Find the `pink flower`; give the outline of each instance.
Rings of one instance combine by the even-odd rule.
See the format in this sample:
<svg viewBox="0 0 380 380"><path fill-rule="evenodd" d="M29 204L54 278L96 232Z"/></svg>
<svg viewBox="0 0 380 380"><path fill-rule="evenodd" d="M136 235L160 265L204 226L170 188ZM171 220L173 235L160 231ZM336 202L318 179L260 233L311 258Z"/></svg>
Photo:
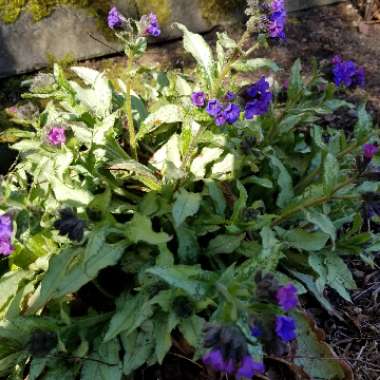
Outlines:
<svg viewBox="0 0 380 380"><path fill-rule="evenodd" d="M51 144L56 146L59 145L64 144L66 141L65 129L62 127L52 127L48 134L48 139Z"/></svg>

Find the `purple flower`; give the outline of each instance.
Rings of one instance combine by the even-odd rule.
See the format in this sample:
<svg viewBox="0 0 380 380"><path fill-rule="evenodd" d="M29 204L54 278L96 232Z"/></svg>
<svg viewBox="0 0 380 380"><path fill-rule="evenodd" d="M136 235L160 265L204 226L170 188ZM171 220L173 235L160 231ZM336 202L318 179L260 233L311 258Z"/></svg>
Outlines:
<svg viewBox="0 0 380 380"><path fill-rule="evenodd" d="M233 124L239 119L241 111L239 106L231 103L231 104L228 105L224 111L225 118L228 124Z"/></svg>
<svg viewBox="0 0 380 380"><path fill-rule="evenodd" d="M112 7L108 14L108 18L107 19L109 28L113 29L120 28L122 25L124 19L122 15L121 15L118 10L115 6L113 7Z"/></svg>
<svg viewBox="0 0 380 380"><path fill-rule="evenodd" d="M12 247L11 239L10 239L6 237L0 237L0 255L7 256L8 256L13 253L14 249L13 245Z"/></svg>
<svg viewBox="0 0 380 380"><path fill-rule="evenodd" d="M245 107L245 116L247 120L252 119L256 115L262 115L268 112L270 105L272 101L272 94L269 90L270 86L268 82L264 76L262 78L252 85L247 88L246 94L253 99L248 102Z"/></svg>
<svg viewBox="0 0 380 380"><path fill-rule="evenodd" d="M379 150L379 148L377 145L373 144L365 144L363 147L363 154L366 159L370 160L374 157L373 156L377 154Z"/></svg>
<svg viewBox="0 0 380 380"><path fill-rule="evenodd" d="M229 374L233 373L235 369L233 361L231 359L226 361L223 357L222 352L218 349L214 349L207 353L203 356L203 361L205 365L212 367L215 371L225 372Z"/></svg>
<svg viewBox="0 0 380 380"><path fill-rule="evenodd" d="M281 338L284 342L289 342L295 339L296 337L296 324L294 319L290 317L284 316L277 316L275 325L276 323L275 329L277 336Z"/></svg>
<svg viewBox="0 0 380 380"><path fill-rule="evenodd" d="M221 126L225 124L227 120L226 121L226 116L225 112L221 111L216 115L214 119L217 126Z"/></svg>
<svg viewBox="0 0 380 380"><path fill-rule="evenodd" d="M236 94L231 91L228 91L225 96L225 99L228 101L232 101L236 98Z"/></svg>
<svg viewBox="0 0 380 380"><path fill-rule="evenodd" d="M0 255L7 256L11 254L14 250L13 246L12 245L12 235L13 231L12 220L10 216L6 214L5 214L1 216L0 217Z"/></svg>
<svg viewBox="0 0 380 380"><path fill-rule="evenodd" d="M192 102L195 106L200 107L204 107L206 102L206 95L204 92L200 91L198 92L193 92L191 96Z"/></svg>
<svg viewBox="0 0 380 380"><path fill-rule="evenodd" d="M280 287L276 293L276 297L279 304L283 309L284 311L288 311L296 307L298 303L298 301L297 290L293 284L290 284Z"/></svg>
<svg viewBox="0 0 380 380"><path fill-rule="evenodd" d="M63 127L52 127L48 134L48 139L51 144L56 146L62 144L64 144L66 141L65 130Z"/></svg>
<svg viewBox="0 0 380 380"><path fill-rule="evenodd" d="M271 4L271 10L272 12L270 16L269 15L268 33L271 38L278 38L285 39L285 29L287 13L285 7L284 0L273 0Z"/></svg>
<svg viewBox="0 0 380 380"><path fill-rule="evenodd" d="M145 23L146 21L147 25L145 29L145 34L154 37L159 37L161 33L160 27L159 25L157 16L153 13L148 14L150 15L144 16L143 17Z"/></svg>
<svg viewBox="0 0 380 380"><path fill-rule="evenodd" d="M6 214L5 214L1 216L0 217L0 236L2 237L4 236L11 237L13 228L12 227L12 220L10 216Z"/></svg>
<svg viewBox="0 0 380 380"><path fill-rule="evenodd" d="M344 61L340 56L335 56L332 61L333 66L332 71L333 76L333 80L336 86L343 85L348 88L357 86L364 87L365 83L365 72L363 67L359 67L352 61Z"/></svg>
<svg viewBox="0 0 380 380"><path fill-rule="evenodd" d="M216 117L222 110L222 106L220 102L216 99L211 99L208 103L206 108L206 112L210 115Z"/></svg>
<svg viewBox="0 0 380 380"><path fill-rule="evenodd" d="M263 363L254 361L251 356L247 355L243 358L243 359L240 367L236 373L237 380L238 379L244 378L248 378L250 379L256 375L258 374L262 374L265 372L265 368Z"/></svg>

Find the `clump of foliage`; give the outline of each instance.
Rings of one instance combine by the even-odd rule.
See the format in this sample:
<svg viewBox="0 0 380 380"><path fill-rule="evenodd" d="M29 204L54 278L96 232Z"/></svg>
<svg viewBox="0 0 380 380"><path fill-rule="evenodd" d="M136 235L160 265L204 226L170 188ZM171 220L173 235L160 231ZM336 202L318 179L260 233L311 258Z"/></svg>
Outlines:
<svg viewBox="0 0 380 380"><path fill-rule="evenodd" d="M14 379L59 379L117 379L134 374L140 367L161 363L174 347L194 362L202 357L205 366L244 379L266 372L266 357L282 357L281 364L295 358L289 368L303 378L348 379L353 375L343 361L335 360L333 352L321 339L321 334L301 307L299 296L308 292L330 313L340 316L324 294L328 286L350 303L350 292L356 285L344 258L352 255L371 263L380 243L375 233L380 212L378 198L377 135L364 105L357 107L336 97L338 88L315 69L309 77L303 79L300 61L295 62L285 87L275 80L279 67L267 58L249 58L259 46L269 46L284 37L286 13L281 0L276 0L262 8L250 0L248 29L239 43L219 32L215 54L201 36L190 32L182 25L175 25L184 33L184 48L198 63L192 75L148 71L133 64L145 52L148 36L159 35L160 29L154 14L144 16L139 22L128 20L113 8L107 22L124 44L129 59L127 80L111 83L104 74L85 67L72 67L79 80L69 80L57 64L52 75L39 74L25 97L39 102L40 108L8 109L18 128L8 129L1 138L18 139L11 147L19 152L18 162L1 182L0 251L3 255L0 282L0 375ZM343 108L356 113L357 119L350 131L330 125L325 117ZM335 59L333 74L341 86L358 75L351 65ZM239 72L270 72L253 83L240 83ZM359 79L348 84L363 84L361 70ZM134 92L136 82L141 92Z"/></svg>

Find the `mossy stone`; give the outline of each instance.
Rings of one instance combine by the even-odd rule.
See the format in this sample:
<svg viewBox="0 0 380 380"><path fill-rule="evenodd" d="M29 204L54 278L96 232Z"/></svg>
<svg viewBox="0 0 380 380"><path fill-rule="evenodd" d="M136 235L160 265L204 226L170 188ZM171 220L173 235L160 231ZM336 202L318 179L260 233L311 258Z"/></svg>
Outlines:
<svg viewBox="0 0 380 380"><path fill-rule="evenodd" d="M136 4L140 15L147 14L151 12L156 14L161 25L167 25L170 21L172 17L172 9L170 0L136 0Z"/></svg>
<svg viewBox="0 0 380 380"><path fill-rule="evenodd" d="M202 15L205 19L211 23L216 23L231 20L231 16L236 15L242 15L244 11L246 2L245 0L198 0Z"/></svg>

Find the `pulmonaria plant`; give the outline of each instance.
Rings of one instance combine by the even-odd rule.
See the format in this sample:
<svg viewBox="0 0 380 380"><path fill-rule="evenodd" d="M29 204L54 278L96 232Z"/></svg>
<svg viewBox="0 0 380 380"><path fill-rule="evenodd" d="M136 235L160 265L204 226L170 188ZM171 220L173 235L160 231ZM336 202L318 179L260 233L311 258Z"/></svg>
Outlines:
<svg viewBox="0 0 380 380"><path fill-rule="evenodd" d="M108 78L107 73L84 67L72 67L69 74L56 64L47 84L34 80L27 101L8 112L16 126L0 134L18 153L16 162L0 184L0 244L1 264L0 336L4 336L0 352L0 376L11 377L20 374L28 377L87 379L90 374L101 373L104 378L142 378L146 367L166 363L165 357L186 346L186 358L239 379L252 379L255 375L270 376L277 357L288 368L313 378L320 377L315 368L325 368L324 380L346 380L350 370L332 356L326 359L327 348L309 315L301 307L304 297L312 297L331 313L336 313L324 289L332 288L349 303L356 284L345 260L351 255L373 263L380 242L377 234L380 209L377 132L364 106L341 101L339 84L351 88L364 83L362 69L338 58L335 63L335 82L314 69L305 79L299 59L294 63L286 86L279 85L278 67L272 60L253 57L257 48L269 48L268 39L283 39L287 12L282 1L249 1L247 30L237 42L224 33L218 33L215 54L204 39L179 23L174 26L183 32L184 48L196 60L196 67L185 72L140 68L138 59L145 52L149 39L162 33L155 14L149 14L136 21L125 17L113 7L106 21L121 41L128 59L122 78ZM349 108L356 118L348 133L344 123L337 125L326 117ZM83 358L67 367L67 357Z"/></svg>

